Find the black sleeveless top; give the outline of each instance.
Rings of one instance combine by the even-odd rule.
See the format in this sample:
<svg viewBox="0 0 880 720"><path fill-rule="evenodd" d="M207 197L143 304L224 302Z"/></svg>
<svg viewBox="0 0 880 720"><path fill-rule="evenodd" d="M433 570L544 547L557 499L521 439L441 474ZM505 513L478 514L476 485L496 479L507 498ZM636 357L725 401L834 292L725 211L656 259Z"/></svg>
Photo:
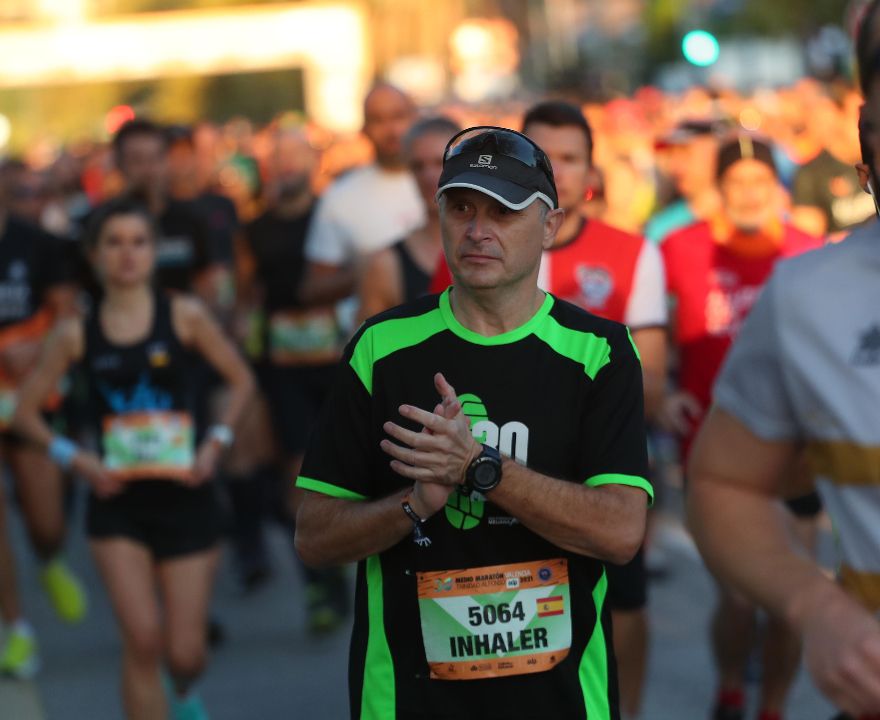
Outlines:
<svg viewBox="0 0 880 720"><path fill-rule="evenodd" d="M399 259L402 273L403 287L403 295L402 302L409 302L427 294L430 286L431 276L423 271L415 261L406 246L405 241L401 240L392 246Z"/></svg>
<svg viewBox="0 0 880 720"><path fill-rule="evenodd" d="M192 353L182 345L173 328L170 298L161 293L155 293L152 329L144 339L129 345L115 345L107 339L101 328L98 305L86 321L85 332L86 343L83 364L89 384L92 415L105 464L110 470L130 479L178 478L190 468L194 455L195 442Z"/></svg>

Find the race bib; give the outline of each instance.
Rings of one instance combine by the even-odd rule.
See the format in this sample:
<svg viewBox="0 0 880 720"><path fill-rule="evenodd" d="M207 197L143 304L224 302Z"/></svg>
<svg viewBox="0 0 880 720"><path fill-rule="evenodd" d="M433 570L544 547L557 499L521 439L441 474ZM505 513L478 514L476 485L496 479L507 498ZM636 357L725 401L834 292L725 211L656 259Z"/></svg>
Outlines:
<svg viewBox="0 0 880 720"><path fill-rule="evenodd" d="M104 464L116 477L126 480L149 479L182 479L191 471L194 460L194 434L192 420L188 413L178 412L143 412L105 417L103 425Z"/></svg>
<svg viewBox="0 0 880 720"><path fill-rule="evenodd" d="M547 671L565 659L570 649L572 635L567 561L563 559L460 570L418 573L418 594L423 640L432 678L447 680L470 680L526 674Z"/></svg>
<svg viewBox="0 0 880 720"><path fill-rule="evenodd" d="M278 365L310 365L335 362L339 357L339 348L340 332L334 309L323 310L293 311L278 312L272 315L269 322L269 351L272 362Z"/></svg>

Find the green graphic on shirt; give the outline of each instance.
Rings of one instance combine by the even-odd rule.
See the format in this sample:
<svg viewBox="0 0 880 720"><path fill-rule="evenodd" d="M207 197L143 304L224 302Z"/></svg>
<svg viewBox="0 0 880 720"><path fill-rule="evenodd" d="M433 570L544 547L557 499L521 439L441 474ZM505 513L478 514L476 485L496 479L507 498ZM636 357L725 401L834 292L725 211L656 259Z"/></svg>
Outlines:
<svg viewBox="0 0 880 720"><path fill-rule="evenodd" d="M475 499L476 493L470 497L458 491L454 491L450 496L445 509L447 520L457 529L468 530L478 526L484 514L485 501Z"/></svg>
<svg viewBox="0 0 880 720"><path fill-rule="evenodd" d="M456 490L450 495L445 510L446 518L454 528L462 530L469 530L478 526L484 514L485 502L477 492L467 496ZM458 398L462 406L462 412L470 421L470 425L472 429L476 423L488 420L488 413L481 399L474 394L462 394ZM487 441L485 429L476 440L482 443Z"/></svg>
<svg viewBox="0 0 880 720"><path fill-rule="evenodd" d="M463 394L458 398L462 406L462 411L465 416L469 418L471 428L473 428L474 424L481 421L488 420L488 413L481 399L475 395L471 394ZM481 438L475 438L480 443L486 442L486 434L484 430Z"/></svg>

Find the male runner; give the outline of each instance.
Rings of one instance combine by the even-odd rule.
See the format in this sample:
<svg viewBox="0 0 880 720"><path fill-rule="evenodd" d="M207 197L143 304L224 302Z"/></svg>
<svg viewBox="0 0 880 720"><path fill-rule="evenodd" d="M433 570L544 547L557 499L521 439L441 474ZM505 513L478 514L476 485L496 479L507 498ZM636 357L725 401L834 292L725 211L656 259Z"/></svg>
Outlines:
<svg viewBox="0 0 880 720"><path fill-rule="evenodd" d="M667 425L682 437L682 456L686 458L710 400L713 383L724 358L775 264L781 259L818 247L821 242L783 221L778 179L770 145L744 134L721 145L716 163L723 211L706 222L695 224L668 237L662 246L670 292L675 302L675 340L679 354L679 389L668 396L664 409ZM713 720L742 720L745 705L744 690L746 664L754 643L756 612L754 605L722 585L712 623L712 642L720 680ZM779 720L799 662L799 645L782 620L770 617L764 641L764 671L762 679L761 720ZM815 498L802 500L791 508L798 516L814 517L821 508Z"/></svg>
<svg viewBox="0 0 880 720"><path fill-rule="evenodd" d="M351 715L356 718L619 718L615 663L608 639L607 582L603 562L627 563L642 543L649 497L641 374L637 353L624 326L596 317L537 288L541 252L552 245L563 221L550 164L542 150L524 135L498 128L473 128L452 138L446 151L438 196L445 254L455 280L454 288L383 313L365 324L349 344L336 385L306 455L298 486L307 490L298 514L297 546L305 562L317 565L359 561L358 591L350 667Z"/></svg>
<svg viewBox="0 0 880 720"><path fill-rule="evenodd" d="M716 386L715 405L694 448L691 466L690 514L696 539L707 564L726 582L789 621L803 640L806 664L820 689L842 710L861 720L880 716L880 579L880 517L877 507L880 387L880 239L876 222L852 233L845 241L781 264L768 284L743 329ZM828 578L815 563L792 547L777 502L804 490L784 486L782 470L805 448L815 483L839 534L842 559L839 584ZM880 5L876 0L869 7L858 42L861 77L867 99L862 128L872 186L876 187L880 144L880 87L877 83Z"/></svg>

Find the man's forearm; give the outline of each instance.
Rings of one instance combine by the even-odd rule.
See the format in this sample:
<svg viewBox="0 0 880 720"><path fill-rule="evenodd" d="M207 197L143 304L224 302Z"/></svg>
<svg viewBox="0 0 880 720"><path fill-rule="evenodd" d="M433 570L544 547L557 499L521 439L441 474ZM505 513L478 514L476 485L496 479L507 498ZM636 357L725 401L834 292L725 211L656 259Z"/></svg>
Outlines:
<svg viewBox="0 0 880 720"><path fill-rule="evenodd" d="M385 550L401 541L413 530L413 524L400 506L406 491L401 491L378 501L355 501L338 499L312 492L306 492L297 513L295 543L297 551L304 563L310 566L328 566L357 561Z"/></svg>
<svg viewBox="0 0 880 720"><path fill-rule="evenodd" d="M619 564L627 562L639 548L644 536L647 503L643 491L623 486L606 486L595 488L551 478L524 467L509 459L504 459L502 482L489 494L489 499L538 534L557 546L576 553Z"/></svg>
<svg viewBox="0 0 880 720"><path fill-rule="evenodd" d="M825 577L814 561L796 549L785 528L784 509L774 497L734 487L704 476L695 476L689 489L688 512L692 531L707 565L722 580L750 596L770 612L800 626L812 603L826 592L838 592L833 583Z"/></svg>

